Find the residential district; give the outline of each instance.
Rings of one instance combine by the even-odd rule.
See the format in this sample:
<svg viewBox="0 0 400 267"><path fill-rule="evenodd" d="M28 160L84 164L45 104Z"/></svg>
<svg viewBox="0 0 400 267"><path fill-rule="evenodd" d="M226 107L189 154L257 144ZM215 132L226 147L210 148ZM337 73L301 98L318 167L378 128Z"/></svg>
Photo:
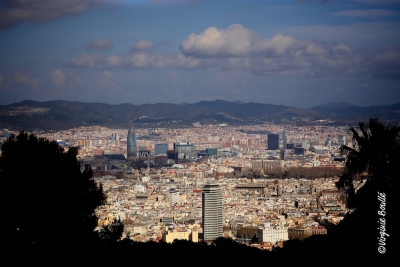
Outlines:
<svg viewBox="0 0 400 267"><path fill-rule="evenodd" d="M341 145L353 146L346 127L312 126L297 127L288 125L266 125L233 127L226 125L206 125L194 124L193 127L179 129L159 128L137 129L110 129L98 126L82 127L61 131L33 131L37 136L57 141L62 147L77 147L79 160L83 169L86 163L92 167L95 181L101 183L107 195L107 203L97 208L98 228L119 219L124 223L124 237L137 241L172 242L176 239L210 242L220 236L229 237L239 242L270 251L275 246L282 246L284 240L326 234L332 224L336 224L342 220L347 210L345 195L334 187L346 160L339 150ZM3 141L13 133L4 128L0 133Z"/></svg>

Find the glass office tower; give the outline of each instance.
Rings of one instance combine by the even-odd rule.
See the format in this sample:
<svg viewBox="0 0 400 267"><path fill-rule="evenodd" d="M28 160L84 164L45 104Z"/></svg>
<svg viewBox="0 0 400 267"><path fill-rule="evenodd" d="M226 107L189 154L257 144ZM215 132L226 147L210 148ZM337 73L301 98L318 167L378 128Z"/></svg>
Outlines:
<svg viewBox="0 0 400 267"><path fill-rule="evenodd" d="M133 126L131 126L128 131L127 142L127 157L136 157L136 137L135 130Z"/></svg>

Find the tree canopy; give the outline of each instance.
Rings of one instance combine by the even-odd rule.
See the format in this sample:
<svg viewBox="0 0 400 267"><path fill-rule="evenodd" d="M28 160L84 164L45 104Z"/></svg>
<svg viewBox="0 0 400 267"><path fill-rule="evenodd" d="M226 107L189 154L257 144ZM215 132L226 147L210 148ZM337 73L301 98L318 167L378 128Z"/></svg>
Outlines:
<svg viewBox="0 0 400 267"><path fill-rule="evenodd" d="M386 125L377 119L370 119L369 123L360 122L358 129L351 126L350 130L353 140L353 147L341 146L342 153L348 154L344 170L337 184L338 188L346 191L348 198L348 208L353 209L362 208L361 206L365 204L366 199L369 199L378 190L391 190L397 187L400 173L400 169L398 165L400 162L400 127L395 123L389 123Z"/></svg>
<svg viewBox="0 0 400 267"><path fill-rule="evenodd" d="M99 234L94 231L98 220L94 210L99 206L105 203L106 197L101 186L92 179L92 169L86 165L83 171L76 158L77 151L74 147L66 151L55 142L42 138L38 138L34 135L21 132L17 136L13 135L6 140L1 148L2 154L0 161L0 175L5 197L4 206L6 219L4 219L6 225L7 241L11 246L36 244L45 246L53 244L76 245L94 244L99 238Z"/></svg>

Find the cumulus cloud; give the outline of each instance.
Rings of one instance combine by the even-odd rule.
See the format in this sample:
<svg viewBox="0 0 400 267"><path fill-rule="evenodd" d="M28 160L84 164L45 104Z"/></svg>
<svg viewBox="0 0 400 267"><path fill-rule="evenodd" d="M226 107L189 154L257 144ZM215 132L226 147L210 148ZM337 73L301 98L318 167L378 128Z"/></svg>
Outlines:
<svg viewBox="0 0 400 267"><path fill-rule="evenodd" d="M63 73L61 69L57 69L50 74L51 80L54 84L61 86L65 86L66 79L66 75Z"/></svg>
<svg viewBox="0 0 400 267"><path fill-rule="evenodd" d="M86 46L87 48L92 49L105 50L110 49L114 47L114 45L112 41L107 39L97 39L93 41Z"/></svg>
<svg viewBox="0 0 400 267"><path fill-rule="evenodd" d="M192 34L180 44L180 49L184 54L200 58L217 58L258 56L263 55L266 57L278 57L290 54L303 55L322 55L328 53L323 44L315 41L301 41L291 36L286 36L278 34L269 38L262 39L260 36L251 30L246 28L238 24L234 24L225 29L219 30L214 27L210 27L200 34Z"/></svg>
<svg viewBox="0 0 400 267"><path fill-rule="evenodd" d="M38 86L39 82L39 80L35 78L31 78L24 74L22 74L18 72L16 72L12 77L15 82L24 84L35 87L36 86Z"/></svg>
<svg viewBox="0 0 400 267"><path fill-rule="evenodd" d="M8 29L16 26L26 21L36 22L44 22L67 17L70 16L75 16L80 14L86 10L103 4L107 2L111 2L111 0L37 0L34 1L30 0L5 0L0 6L0 30Z"/></svg>
<svg viewBox="0 0 400 267"><path fill-rule="evenodd" d="M97 54L85 54L75 58L71 58L69 62L72 67L91 67L100 69L123 68L160 68L183 69L210 68L224 70L235 70L248 71L258 75L303 75L309 77L343 74L347 75L364 74L371 74L386 77L396 78L400 72L400 54L399 49L380 50L367 50L355 49L344 43L325 42L314 40L300 40L292 36L278 34L268 38L262 38L255 32L240 25L236 24L224 29L219 29L211 27L200 33L193 33L183 40L180 46L180 52L157 52L144 48L151 48L144 40L137 43L137 49L131 49L129 53L122 55L105 56Z"/></svg>
<svg viewBox="0 0 400 267"><path fill-rule="evenodd" d="M150 41L142 39L135 43L135 45L130 49L133 50L149 50L153 48L154 46L154 44Z"/></svg>
<svg viewBox="0 0 400 267"><path fill-rule="evenodd" d="M377 18L378 17L398 16L400 16L400 12L392 10L380 9L369 9L367 10L349 10L332 13L332 14L337 16L354 17Z"/></svg>
<svg viewBox="0 0 400 267"><path fill-rule="evenodd" d="M180 49L184 55L200 59L205 58L222 58L221 62L224 69L246 69L258 74L268 75L273 73L277 74L302 74L310 76L315 76L334 71L346 72L350 73L359 70L355 54L349 46L342 43L338 44L315 41L316 40L299 40L291 36L287 36L280 34L264 39L251 30L237 24L221 30L211 27L199 34L192 34L185 40L181 44Z"/></svg>
<svg viewBox="0 0 400 267"><path fill-rule="evenodd" d="M234 25L230 25L227 29L219 30L214 27L210 27L203 32L199 34L194 33L188 36L188 38L182 42L180 48L185 55L189 55L201 58L204 57L235 57L248 56L258 37L254 32L238 24Z"/></svg>

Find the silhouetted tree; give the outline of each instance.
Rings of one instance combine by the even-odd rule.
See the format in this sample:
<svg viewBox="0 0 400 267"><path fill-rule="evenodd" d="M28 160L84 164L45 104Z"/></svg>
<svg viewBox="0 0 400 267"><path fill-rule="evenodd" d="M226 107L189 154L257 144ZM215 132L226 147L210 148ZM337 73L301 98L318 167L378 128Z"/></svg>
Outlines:
<svg viewBox="0 0 400 267"><path fill-rule="evenodd" d="M254 234L251 239L251 243L253 244L258 243L258 236L257 238L256 234Z"/></svg>
<svg viewBox="0 0 400 267"><path fill-rule="evenodd" d="M13 135L6 140L1 148L2 154L0 158L0 177L2 185L4 198L3 207L3 215L7 217L3 230L6 234L3 242L8 245L12 252L18 246L36 244L40 246L44 246L56 244L73 246L80 245L94 244L98 242L100 236L94 230L97 225L98 219L94 211L97 207L105 203L106 197L101 186L94 182L90 166L85 166L83 172L76 158L77 150L71 147L67 152L55 142L42 138L38 138L34 135L21 132L18 136Z"/></svg>
<svg viewBox="0 0 400 267"><path fill-rule="evenodd" d="M347 159L343 173L337 184L337 188L346 190L348 198L348 209L355 209L364 203L365 199L370 197L380 188L390 189L398 185L398 181L400 173L400 169L398 165L400 162L400 128L397 124L391 123L385 125L377 119L370 119L369 123L366 124L362 122L359 123L359 132L355 127L350 128L352 135L355 148L344 146L340 147L342 152L347 154ZM356 194L356 187L360 187ZM365 178L365 184L361 181ZM377 198L375 193L374 198Z"/></svg>
<svg viewBox="0 0 400 267"><path fill-rule="evenodd" d="M340 243L347 244L347 250L355 255L357 250L361 255L367 253L367 255L379 255L377 251L378 245L379 230L380 226L379 221L382 218L386 220L386 232L391 236L385 241L389 252L395 250L395 233L399 234L395 225L395 205L398 201L399 184L400 170L399 166L400 160L400 128L397 124L393 123L384 124L377 119L370 119L368 123L359 123L358 128L350 128L353 140L353 147L341 146L342 152L348 154L343 173L336 185L340 190L344 190L347 195L347 203L349 212L344 219L339 225L336 231ZM382 192L385 196L385 202L383 206L385 213L383 217L377 213L383 208L377 196Z"/></svg>
<svg viewBox="0 0 400 267"><path fill-rule="evenodd" d="M102 227L99 231L100 242L103 244L108 245L116 244L120 239L121 237L121 233L122 233L124 229L124 225L122 221L115 219L114 219L112 223L108 225Z"/></svg>

